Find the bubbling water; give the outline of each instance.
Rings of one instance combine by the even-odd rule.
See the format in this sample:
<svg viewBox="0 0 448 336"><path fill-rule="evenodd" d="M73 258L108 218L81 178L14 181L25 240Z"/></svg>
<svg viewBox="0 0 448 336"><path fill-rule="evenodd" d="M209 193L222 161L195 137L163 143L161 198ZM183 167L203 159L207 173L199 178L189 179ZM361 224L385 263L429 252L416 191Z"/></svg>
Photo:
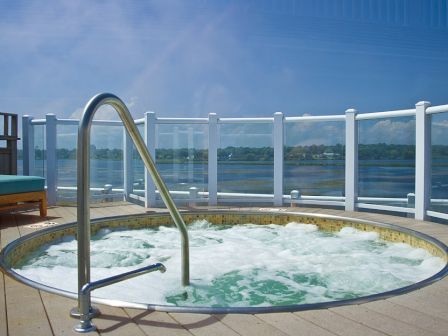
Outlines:
<svg viewBox="0 0 448 336"><path fill-rule="evenodd" d="M118 229L114 230L102 229L92 238L91 251L92 280L96 280L161 261L168 268L165 274L155 272L94 291L93 296L141 303L163 305L220 307L275 306L322 302L354 298L392 290L418 282L436 273L444 267L443 259L430 255L426 250L415 248L403 243L393 243L380 240L377 233L360 231L348 226L335 233L319 231L315 225L295 223L284 225L213 225L204 220L189 225L191 286L184 288L180 286L180 240L177 228L164 226L137 230ZM47 285L74 292L77 288L77 245L74 237L67 237L59 244L43 246L28 256L15 271L28 278Z"/></svg>

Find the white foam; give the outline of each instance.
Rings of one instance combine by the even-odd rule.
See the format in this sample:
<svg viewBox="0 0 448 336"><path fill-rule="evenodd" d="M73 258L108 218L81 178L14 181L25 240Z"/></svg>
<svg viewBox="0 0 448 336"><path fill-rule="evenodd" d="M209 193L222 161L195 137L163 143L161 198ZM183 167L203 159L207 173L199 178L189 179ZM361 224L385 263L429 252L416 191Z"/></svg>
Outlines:
<svg viewBox="0 0 448 336"><path fill-rule="evenodd" d="M180 285L180 235L175 227L161 227L154 229L112 231L108 229L101 230L92 240L92 281L158 262L163 262L167 268L167 272L163 274L156 272L94 291L95 296L138 302L157 304L207 305L234 306L308 303L355 297L390 290L419 281L434 274L444 266L442 259L432 256L424 250L413 248L405 244L396 244L380 241L376 233L359 231L352 228L344 228L336 234L319 232L314 224L289 223L285 226L253 224L219 227L204 221L197 221L189 227L190 243L191 286L187 291L187 298L182 300L181 295L185 290ZM25 265L16 271L26 277L52 286L75 292L77 287L76 250L76 241L67 239L60 244L49 246L30 256L34 266Z"/></svg>
<svg viewBox="0 0 448 336"><path fill-rule="evenodd" d="M357 240L377 240L379 237L378 233L374 232L366 232L355 229L357 228L349 227L344 227L339 231L338 236L346 239Z"/></svg>

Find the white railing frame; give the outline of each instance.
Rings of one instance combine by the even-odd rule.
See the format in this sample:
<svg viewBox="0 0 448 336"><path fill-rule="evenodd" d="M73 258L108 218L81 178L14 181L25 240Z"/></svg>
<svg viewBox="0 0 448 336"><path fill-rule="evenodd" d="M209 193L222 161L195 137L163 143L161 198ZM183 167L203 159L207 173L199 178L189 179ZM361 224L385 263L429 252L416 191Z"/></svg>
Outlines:
<svg viewBox="0 0 448 336"><path fill-rule="evenodd" d="M283 206L283 186L284 164L284 117L282 112L277 112L274 114L273 127L273 137L274 159L274 164L273 168L274 172L274 199L273 201L275 206Z"/></svg>
<svg viewBox="0 0 448 336"><path fill-rule="evenodd" d="M357 111L353 109L346 110L345 145L345 211L355 211L356 207L357 194L358 190L358 125L356 119Z"/></svg>
<svg viewBox="0 0 448 336"><path fill-rule="evenodd" d="M427 219L426 211L429 207L431 187L431 115L426 114L426 109L430 106L430 102L422 101L416 104L415 114L416 120L416 131L415 135L416 139L415 162L415 218L419 220L423 220Z"/></svg>
<svg viewBox="0 0 448 336"><path fill-rule="evenodd" d="M155 159L156 139L156 126L157 120L155 112L145 112L144 123L144 137L145 143L151 156ZM156 188L154 183L148 171L145 169L144 175L145 187L145 207L152 207L156 205L156 194L155 192Z"/></svg>
<svg viewBox="0 0 448 336"><path fill-rule="evenodd" d="M35 165L34 154L34 128L32 124L33 117L26 115L25 114L22 118L23 150L22 154L23 160L23 174L28 176L32 176L35 174L34 169Z"/></svg>
<svg viewBox="0 0 448 336"><path fill-rule="evenodd" d="M431 119L433 114L448 112L448 105L430 106L429 102L422 101L417 103L414 108L401 110L376 112L359 114L355 109L350 109L343 115L285 117L282 112L276 112L273 117L255 118L219 118L217 114L211 112L207 118L158 118L154 112L147 112L144 117L135 121L138 125L144 125L144 138L150 153L154 157L156 146L156 126L162 124L200 124L208 126L208 191L199 191L192 187L190 191L170 191L174 195L178 195L193 203L198 202L207 203L212 206L222 203L233 202L267 202L277 206L303 204L344 207L348 211L354 211L358 208L415 214L415 219L426 220L432 217L448 220L448 214L429 210L430 204L447 204L447 199L430 199L431 161ZM345 196L310 196L302 195L297 199L292 199L290 195L283 195L283 157L285 137L284 128L285 123L304 122L322 122L325 121L345 121L346 148L345 163ZM416 151L415 164L415 194L410 194L403 198L358 197L358 121L399 117L415 116ZM274 183L273 194L226 193L218 192L218 165L217 154L219 146L219 124L251 123L271 124L273 130L274 168L273 179ZM76 187L57 187L57 180L56 137L58 125L68 125L77 126L80 121L72 119L57 119L54 114L47 114L44 119L34 119L26 114L22 118L23 162L23 175L35 175L34 126L41 125L45 126L46 148L46 185L49 204L56 204L58 190L76 190ZM151 179L145 174L144 197L133 193L133 171L132 146L125 131L123 135L124 185L123 189L110 189L114 193L95 196L102 199L122 194L126 200L136 199L144 202L146 207L158 206L159 201L156 196L158 193ZM92 125L107 126L120 126L123 122L116 120L95 120ZM192 142L193 130L189 129L189 141ZM403 206L392 206L385 203L403 204ZM92 188L100 192L103 188Z"/></svg>
<svg viewBox="0 0 448 336"><path fill-rule="evenodd" d="M208 153L208 180L209 206L216 206L218 203L218 163L218 157L219 138L218 129L218 117L216 113L210 113L208 116L208 146L209 144Z"/></svg>
<svg viewBox="0 0 448 336"><path fill-rule="evenodd" d="M45 152L46 156L46 174L47 196L47 201L49 205L55 205L57 201L57 160L56 156L57 142L57 120L55 114L46 114L46 125L45 129L46 141L46 148Z"/></svg>

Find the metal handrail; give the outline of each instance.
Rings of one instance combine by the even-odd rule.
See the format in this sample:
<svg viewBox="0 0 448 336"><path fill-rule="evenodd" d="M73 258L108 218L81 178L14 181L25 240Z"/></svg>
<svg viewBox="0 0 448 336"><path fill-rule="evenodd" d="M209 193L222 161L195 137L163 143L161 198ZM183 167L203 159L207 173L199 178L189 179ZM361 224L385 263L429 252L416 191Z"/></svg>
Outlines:
<svg viewBox="0 0 448 336"><path fill-rule="evenodd" d="M77 199L78 205L77 212L78 230L77 234L78 246L78 292L81 292L83 287L90 282L90 211L89 207L90 191L90 131L94 115L99 108L104 105L110 105L117 111L122 121L124 126L132 139L162 198L170 213L173 220L181 234L181 281L183 286L189 285L189 244L187 228L174 202L169 193L169 191L161 177L138 130L126 105L115 95L108 93L103 93L95 96L86 104L78 129L77 174L78 183L77 194ZM93 309L90 306L90 296L87 300L88 311L83 311L84 303L82 306L78 298L78 311L80 315L87 314Z"/></svg>
<svg viewBox="0 0 448 336"><path fill-rule="evenodd" d="M78 294L79 299L80 303L83 308L82 310L84 313L80 315L80 323L74 327L75 331L83 333L92 331L96 330L96 326L91 322L90 306L90 299L91 291L100 288L104 287L148 273L156 271L163 273L167 270L164 265L160 263L156 264L147 266L138 269L113 276L96 281L85 284Z"/></svg>

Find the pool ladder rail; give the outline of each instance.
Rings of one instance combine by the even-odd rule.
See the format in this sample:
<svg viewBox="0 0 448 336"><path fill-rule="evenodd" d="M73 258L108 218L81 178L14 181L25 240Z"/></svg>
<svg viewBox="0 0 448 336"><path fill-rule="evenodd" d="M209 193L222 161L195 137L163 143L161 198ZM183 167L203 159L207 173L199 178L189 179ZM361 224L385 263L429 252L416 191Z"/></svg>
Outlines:
<svg viewBox="0 0 448 336"><path fill-rule="evenodd" d="M165 273L166 267L159 263L97 281L90 282L90 236L91 232L90 223L90 130L95 112L103 105L110 105L117 111L140 156L152 178L171 216L181 235L181 281L183 286L189 286L189 244L187 228L165 184L158 171L141 135L138 130L126 105L115 95L108 93L102 93L95 96L86 104L78 129L77 174L78 185L77 190L77 217L78 227L77 231L78 251L78 306L71 310L71 315L80 318L80 324L75 326L74 330L82 333L96 330L90 319L99 314L99 310L91 306L91 291L102 287L147 273L159 270Z"/></svg>
<svg viewBox="0 0 448 336"><path fill-rule="evenodd" d="M82 309L79 310L83 312L80 316L80 320L79 324L74 327L75 331L83 333L92 331L97 330L95 326L91 321L92 315L92 311L89 302L91 291L100 288L120 282L137 276L156 271L163 273L167 270L164 265L160 263L158 263L127 272L85 284L79 293L79 299ZM94 315L99 314L98 309Z"/></svg>

